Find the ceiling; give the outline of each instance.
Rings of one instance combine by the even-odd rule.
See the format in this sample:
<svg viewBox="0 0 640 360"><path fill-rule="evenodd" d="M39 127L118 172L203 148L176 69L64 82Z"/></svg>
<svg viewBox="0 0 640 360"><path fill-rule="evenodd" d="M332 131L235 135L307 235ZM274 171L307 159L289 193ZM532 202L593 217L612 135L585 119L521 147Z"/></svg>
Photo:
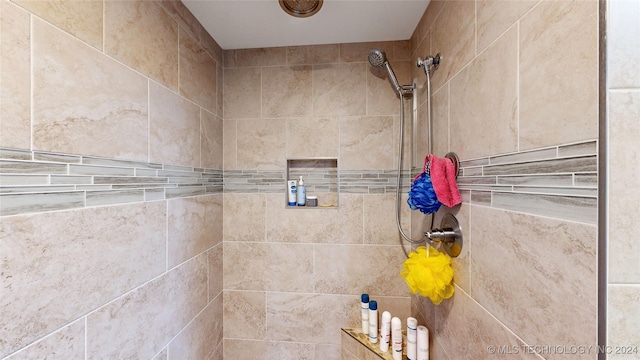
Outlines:
<svg viewBox="0 0 640 360"><path fill-rule="evenodd" d="M181 0L224 50L237 49L360 42L406 40L410 38L430 0L326 0L318 13L308 18L295 18L282 10L277 0Z"/></svg>

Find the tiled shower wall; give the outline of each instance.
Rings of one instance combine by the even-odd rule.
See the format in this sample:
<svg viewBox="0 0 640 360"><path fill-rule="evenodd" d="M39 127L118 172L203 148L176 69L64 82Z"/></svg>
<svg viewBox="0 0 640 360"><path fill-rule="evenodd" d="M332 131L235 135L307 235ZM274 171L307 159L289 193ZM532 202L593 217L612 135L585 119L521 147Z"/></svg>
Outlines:
<svg viewBox="0 0 640 360"><path fill-rule="evenodd" d="M1 90L0 155L0 358L20 359L57 357L67 359L103 358L222 359L222 88L222 51L179 1L0 1Z"/></svg>
<svg viewBox="0 0 640 360"><path fill-rule="evenodd" d="M384 48L402 84L410 84L410 41L359 44L342 44L224 51L224 166L225 174L224 219L224 358L279 359L340 359L340 327L356 327L359 322L359 294L366 292L379 302L381 310L389 310L395 315L406 318L410 311L409 291L399 275L404 257L395 224L394 197L399 121L399 101L384 74L367 63L367 52L374 47ZM284 180L288 159L310 159L315 158L337 158L340 183L338 208L285 208ZM402 223L406 232L410 230L409 208L403 205ZM311 196L315 185L313 179L305 179ZM317 192L321 204L327 202L326 193ZM274 176L280 180L272 185L267 185ZM241 182L241 176L255 180ZM404 170L411 166L405 158Z"/></svg>
<svg viewBox="0 0 640 360"><path fill-rule="evenodd" d="M443 53L442 63L432 76L434 152L441 157L448 151L455 151L463 162L459 182L464 202L452 210L440 210L435 223L446 212L456 213L464 234L462 255L454 260L455 295L438 306L416 296L412 301L412 313L428 325L432 335L431 353L434 359L477 359L498 357L489 351L488 346L511 350L509 358L561 358L540 347L535 355L522 345L547 346L595 345L597 328L597 150L598 126L598 1L432 1L412 37L412 58ZM426 85L422 79L419 112L421 119L426 119ZM596 359L594 351L571 358ZM419 132L424 137L424 121ZM414 227L425 223L417 220Z"/></svg>
<svg viewBox="0 0 640 360"><path fill-rule="evenodd" d="M640 146L638 140L640 136L640 70L637 66L640 62L640 24L636 21L640 16L640 4L636 1L626 1L614 0L608 2L607 60L608 64L608 144L609 148L608 189L608 240L609 248L607 330L607 344L611 345L614 352L619 351L612 359L640 359L640 354L631 352L640 347L640 263L637 258L640 254L640 242L638 238L640 227L638 222L637 207L639 198L637 189L640 184Z"/></svg>

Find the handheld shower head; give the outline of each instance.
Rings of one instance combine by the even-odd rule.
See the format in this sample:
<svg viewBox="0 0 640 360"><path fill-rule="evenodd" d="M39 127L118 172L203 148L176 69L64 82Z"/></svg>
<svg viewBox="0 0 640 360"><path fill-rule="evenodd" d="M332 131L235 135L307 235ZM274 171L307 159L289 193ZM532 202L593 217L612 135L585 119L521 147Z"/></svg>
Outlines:
<svg viewBox="0 0 640 360"><path fill-rule="evenodd" d="M375 48L370 51L368 55L368 59L371 65L377 67L385 67L387 71L390 80L394 88L399 96L402 97L403 89L399 84L395 75L386 57L386 54L380 49Z"/></svg>

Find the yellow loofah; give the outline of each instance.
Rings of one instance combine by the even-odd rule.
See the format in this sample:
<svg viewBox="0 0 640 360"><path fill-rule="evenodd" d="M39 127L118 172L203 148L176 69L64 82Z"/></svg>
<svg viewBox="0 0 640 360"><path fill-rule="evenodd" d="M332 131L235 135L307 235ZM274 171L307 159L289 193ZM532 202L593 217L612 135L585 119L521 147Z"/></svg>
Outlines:
<svg viewBox="0 0 640 360"><path fill-rule="evenodd" d="M451 259L447 254L439 252L435 248L431 247L427 256L426 247L422 246L410 253L408 258L403 265L403 270L399 273L404 279L412 293L430 298L433 303L437 305L441 303L443 299L452 298L454 291L454 287L452 283L453 277L453 271L451 267Z"/></svg>

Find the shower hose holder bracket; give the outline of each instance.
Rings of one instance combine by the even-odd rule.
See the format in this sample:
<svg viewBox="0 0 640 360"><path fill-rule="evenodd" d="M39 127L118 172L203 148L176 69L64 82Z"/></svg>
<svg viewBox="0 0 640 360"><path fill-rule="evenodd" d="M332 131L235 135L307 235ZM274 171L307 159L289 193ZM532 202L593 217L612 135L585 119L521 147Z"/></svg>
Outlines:
<svg viewBox="0 0 640 360"><path fill-rule="evenodd" d="M450 213L445 215L441 221L440 229L433 229L424 233L430 245L433 245L441 244L447 254L451 257L456 257L460 254L463 244L463 238L459 223L453 214Z"/></svg>

